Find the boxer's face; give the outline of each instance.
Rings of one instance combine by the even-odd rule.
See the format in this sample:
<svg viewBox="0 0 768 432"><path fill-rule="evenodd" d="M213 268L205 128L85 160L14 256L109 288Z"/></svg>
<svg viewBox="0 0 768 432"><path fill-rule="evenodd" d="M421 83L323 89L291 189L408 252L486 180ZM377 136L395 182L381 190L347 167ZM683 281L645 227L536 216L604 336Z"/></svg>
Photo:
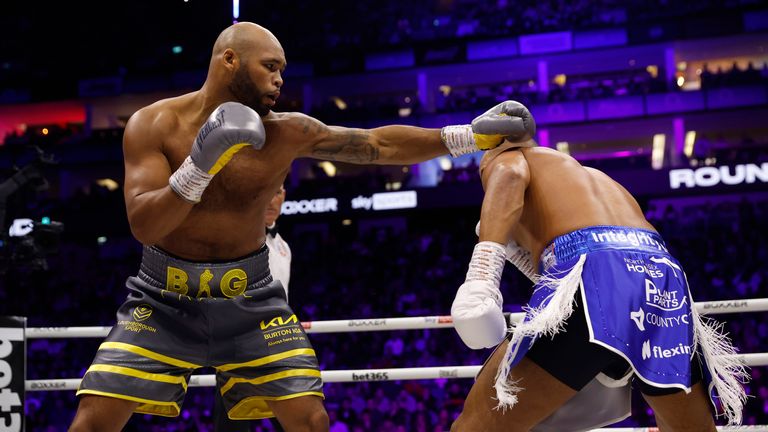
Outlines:
<svg viewBox="0 0 768 432"><path fill-rule="evenodd" d="M286 64L284 53L281 46L275 41L267 41L248 55L242 57L239 67L236 71L230 84L229 88L238 101L250 107L263 116L267 115L277 102L283 82L282 77Z"/></svg>

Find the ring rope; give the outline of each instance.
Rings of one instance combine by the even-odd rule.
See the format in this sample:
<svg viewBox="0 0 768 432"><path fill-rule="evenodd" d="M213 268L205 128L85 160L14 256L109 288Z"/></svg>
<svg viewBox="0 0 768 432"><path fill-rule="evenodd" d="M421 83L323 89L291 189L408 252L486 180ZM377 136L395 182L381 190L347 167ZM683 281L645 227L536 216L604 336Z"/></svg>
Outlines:
<svg viewBox="0 0 768 432"><path fill-rule="evenodd" d="M475 378L482 366L468 366L436 367L321 371L323 382L331 383L431 379ZM436 328L453 328L451 316L423 316L416 317L315 321L301 322L307 333L324 333L399 330L414 330ZM731 300L695 303L696 310L703 315L710 315L740 312L761 312L768 311L768 298ZM93 326L89 327L55 327L25 328L25 334L28 339L45 338L86 338L105 337L112 328L105 326ZM61 379L25 380L26 391L45 391L76 390L81 383L81 378ZM737 355L746 366L768 366L768 352ZM215 375L192 375L189 381L189 387L215 387ZM753 425L733 427L717 426L718 431L768 432L768 425ZM610 428L596 429L592 432L658 432L658 428L642 428ZM524 313L505 313L510 323L517 322L524 317Z"/></svg>
<svg viewBox="0 0 768 432"><path fill-rule="evenodd" d="M481 365L475 366L453 366L409 368L347 370L331 370L321 371L321 376L324 382L332 383L380 381L387 381L432 379L474 378L480 371ZM43 391L76 390L81 382L77 377L70 379L58 379L26 380L25 385L27 391ZM746 366L768 366L768 352L764 353L754 353L737 355ZM189 387L211 387L215 385L215 375L209 374L207 375L191 375L189 382Z"/></svg>
<svg viewBox="0 0 768 432"><path fill-rule="evenodd" d="M768 425L747 425L743 426L717 426L717 431L733 432L768 432ZM636 428L607 428L595 429L591 432L603 432L601 431L610 432L659 432L660 430L655 427L640 427Z"/></svg>
<svg viewBox="0 0 768 432"><path fill-rule="evenodd" d="M417 317L382 318L344 320L311 321L301 322L307 334L349 332L408 330L416 330L436 328L454 328L451 316L423 316ZM703 315L768 311L768 298L728 300L695 303L696 310ZM88 327L47 327L25 328L25 334L28 339L45 338L90 338L105 337L112 328L108 326L92 326ZM505 313L510 323L522 320L524 313Z"/></svg>

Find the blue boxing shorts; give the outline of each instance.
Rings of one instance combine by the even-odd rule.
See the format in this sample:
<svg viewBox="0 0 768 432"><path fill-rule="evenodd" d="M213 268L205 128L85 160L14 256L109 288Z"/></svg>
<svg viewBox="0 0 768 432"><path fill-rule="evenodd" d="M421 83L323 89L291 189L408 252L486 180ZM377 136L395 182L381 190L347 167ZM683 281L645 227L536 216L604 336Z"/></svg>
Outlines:
<svg viewBox="0 0 768 432"><path fill-rule="evenodd" d="M145 247L139 274L126 280L129 295L117 313L117 323L99 348L92 364L83 378L77 395L97 395L139 402L136 412L168 416L179 415L190 377L194 370L203 367L213 367L216 371L217 389L221 394L229 419L256 419L274 416L266 402L310 395L323 397L321 375L315 353L300 322L286 302L285 292L280 283L271 279L267 246L253 254L231 262L211 263L190 262L171 256L155 247Z"/></svg>
<svg viewBox="0 0 768 432"><path fill-rule="evenodd" d="M660 235L654 231L620 226L595 226L582 229L557 237L542 252L536 284L523 321L512 328L506 353L497 372L496 389L500 407L515 405L519 388L508 378L511 368L526 356L579 393L563 407L574 412L608 403L604 399L616 399L616 388L624 388L627 403L588 426L595 427L616 421L629 414L629 382L633 374L645 394L658 395L676 391L690 392L692 386L703 379L708 387L712 398L718 398L732 424L740 421L744 393L738 381L744 374L743 366L732 355L735 351L714 325L702 319L694 309L686 278L679 262L670 255ZM567 406L583 404L579 410ZM567 424L562 421L550 424ZM551 430L544 427L535 430Z"/></svg>

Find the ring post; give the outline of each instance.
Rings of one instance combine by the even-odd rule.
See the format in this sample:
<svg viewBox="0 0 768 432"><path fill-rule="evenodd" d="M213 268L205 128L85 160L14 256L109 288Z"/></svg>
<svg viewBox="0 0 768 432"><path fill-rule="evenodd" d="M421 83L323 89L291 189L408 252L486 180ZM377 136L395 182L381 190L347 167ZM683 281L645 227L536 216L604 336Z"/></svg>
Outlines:
<svg viewBox="0 0 768 432"><path fill-rule="evenodd" d="M25 336L26 318L14 316L0 316L0 430L4 432L18 432L24 430L24 411L26 368L26 341Z"/></svg>

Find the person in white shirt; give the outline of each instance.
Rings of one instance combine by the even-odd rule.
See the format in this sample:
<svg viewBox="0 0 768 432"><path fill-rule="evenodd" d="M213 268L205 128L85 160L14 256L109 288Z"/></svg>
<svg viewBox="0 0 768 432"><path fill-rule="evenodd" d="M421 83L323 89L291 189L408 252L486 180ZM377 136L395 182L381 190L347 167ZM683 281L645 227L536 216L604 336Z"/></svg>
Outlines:
<svg viewBox="0 0 768 432"><path fill-rule="evenodd" d="M288 289L290 277L291 251L289 245L278 233L276 221L281 212L281 208L286 196L286 192L282 184L268 205L265 214L265 221L267 234L266 239L266 243L269 249L269 266L273 279L280 281L286 292L286 299L288 294Z"/></svg>

